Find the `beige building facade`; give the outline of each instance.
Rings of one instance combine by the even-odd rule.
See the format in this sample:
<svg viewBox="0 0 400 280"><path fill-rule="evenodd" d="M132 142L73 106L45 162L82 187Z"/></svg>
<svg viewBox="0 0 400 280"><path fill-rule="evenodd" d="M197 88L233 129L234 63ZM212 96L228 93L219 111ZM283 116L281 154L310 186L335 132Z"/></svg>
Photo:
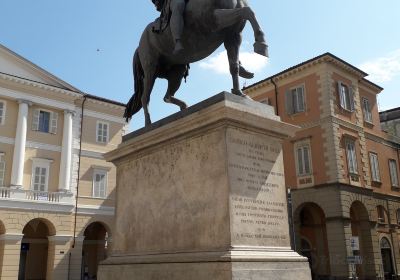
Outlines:
<svg viewBox="0 0 400 280"><path fill-rule="evenodd" d="M8 49L0 44L0 279L90 279L96 275L98 262L106 257L107 251L112 241L112 224L114 213L114 206L116 171L114 166L104 160L103 154L116 148L121 141L127 125L122 116L125 109L124 104L86 94L61 80Z"/></svg>
<svg viewBox="0 0 400 280"><path fill-rule="evenodd" d="M330 53L327 53L290 68L246 88L245 92L254 99L272 106L283 121L300 126L301 130L291 139L284 144L285 177L291 204L293 245L298 252L309 258L314 279L369 279L396 279L400 273L400 227L399 140L381 129L377 98L382 88L366 79L366 73Z"/></svg>

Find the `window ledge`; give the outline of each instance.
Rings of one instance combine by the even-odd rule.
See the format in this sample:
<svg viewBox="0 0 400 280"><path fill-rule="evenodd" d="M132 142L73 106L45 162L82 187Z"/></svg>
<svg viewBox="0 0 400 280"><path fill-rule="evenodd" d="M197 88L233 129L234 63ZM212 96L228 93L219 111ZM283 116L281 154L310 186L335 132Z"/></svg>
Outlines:
<svg viewBox="0 0 400 280"><path fill-rule="evenodd" d="M364 124L370 127L373 127L374 125L375 124L371 121L364 120Z"/></svg>
<svg viewBox="0 0 400 280"><path fill-rule="evenodd" d="M351 114L355 112L355 110L352 110L344 108L339 105L340 110L345 113L350 113Z"/></svg>
<svg viewBox="0 0 400 280"><path fill-rule="evenodd" d="M371 180L373 188L374 187L381 187L382 183L381 181L377 181Z"/></svg>

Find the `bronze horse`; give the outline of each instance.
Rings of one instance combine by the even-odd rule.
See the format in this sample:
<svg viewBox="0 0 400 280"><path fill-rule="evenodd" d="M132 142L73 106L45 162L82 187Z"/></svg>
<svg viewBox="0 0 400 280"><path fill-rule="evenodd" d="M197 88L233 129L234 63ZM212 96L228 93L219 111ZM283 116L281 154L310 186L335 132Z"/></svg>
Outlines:
<svg viewBox="0 0 400 280"><path fill-rule="evenodd" d="M139 46L133 57L134 89L134 94L128 103L124 116L128 120L143 107L145 118L145 126L151 125L151 121L148 106L152 89L157 78L163 78L168 80L168 89L164 98L164 102L176 104L182 110L188 107L186 103L174 97L181 84L182 79L187 75L188 64L204 59L213 53L220 45L224 44L227 51L233 83L232 93L241 96L245 96L240 89L239 82L239 75L247 78L251 77L251 73L247 73L241 66L239 59L239 50L242 40L242 31L247 21L251 23L255 35L254 52L264 56L268 56L264 34L257 20L253 11L248 5L246 0L191 0L187 2L184 16L185 24L182 36L182 42L185 48L181 53L173 55L174 41L169 27L161 33L154 33L153 29L157 21L148 25L142 35Z"/></svg>

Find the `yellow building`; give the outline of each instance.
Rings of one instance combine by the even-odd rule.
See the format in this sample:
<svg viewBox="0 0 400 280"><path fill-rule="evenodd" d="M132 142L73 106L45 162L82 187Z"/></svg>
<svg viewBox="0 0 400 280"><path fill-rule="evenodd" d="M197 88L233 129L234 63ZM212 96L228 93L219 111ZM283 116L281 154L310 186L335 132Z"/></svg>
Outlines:
<svg viewBox="0 0 400 280"><path fill-rule="evenodd" d="M127 126L122 116L125 108L124 104L90 95L84 93L4 47L0 44L0 279L89 279L96 274L98 262L105 258L112 236L111 226L114 214L114 193L116 178L116 172L114 166L103 159L103 154L117 147L121 140Z"/></svg>

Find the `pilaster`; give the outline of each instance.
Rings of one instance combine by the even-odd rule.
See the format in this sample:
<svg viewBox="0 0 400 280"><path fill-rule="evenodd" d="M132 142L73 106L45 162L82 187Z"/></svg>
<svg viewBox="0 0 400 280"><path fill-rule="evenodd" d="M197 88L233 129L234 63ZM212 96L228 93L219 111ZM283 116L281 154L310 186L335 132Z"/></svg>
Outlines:
<svg viewBox="0 0 400 280"><path fill-rule="evenodd" d="M68 277L69 261L70 243L72 240L72 236L49 236L48 239L49 244L48 247L47 271L47 275L46 279L50 280L51 279L67 279Z"/></svg>
<svg viewBox="0 0 400 280"><path fill-rule="evenodd" d="M5 280L13 280L18 279L19 268L21 247L21 243L23 235L21 234L4 234L0 236L0 279Z"/></svg>

